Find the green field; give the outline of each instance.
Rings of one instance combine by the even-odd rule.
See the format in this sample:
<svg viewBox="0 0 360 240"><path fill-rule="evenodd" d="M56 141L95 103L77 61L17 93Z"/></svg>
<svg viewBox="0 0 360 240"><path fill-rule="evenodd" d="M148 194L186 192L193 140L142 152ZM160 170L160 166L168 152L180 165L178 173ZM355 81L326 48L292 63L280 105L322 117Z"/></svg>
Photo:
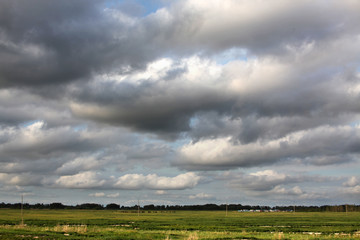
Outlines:
<svg viewBox="0 0 360 240"><path fill-rule="evenodd" d="M142 212L139 217L136 212L128 212L104 210L24 210L23 217L25 225L21 225L21 217L20 210L0 209L0 239L360 239L360 212L342 213L332 213L328 212L318 213L247 213L229 212L227 216L222 212L196 211L156 212Z"/></svg>

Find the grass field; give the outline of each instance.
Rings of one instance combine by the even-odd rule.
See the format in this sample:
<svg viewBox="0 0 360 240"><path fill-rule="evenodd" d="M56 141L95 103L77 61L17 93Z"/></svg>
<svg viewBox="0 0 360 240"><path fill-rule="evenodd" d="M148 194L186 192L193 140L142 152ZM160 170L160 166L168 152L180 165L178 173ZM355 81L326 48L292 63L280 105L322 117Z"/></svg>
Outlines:
<svg viewBox="0 0 360 240"><path fill-rule="evenodd" d="M21 225L21 217L20 210L0 209L0 239L360 239L360 212L342 213L247 213L229 212L226 217L224 212L190 211L164 212L142 212L139 217L136 213L105 210L23 210L24 225Z"/></svg>

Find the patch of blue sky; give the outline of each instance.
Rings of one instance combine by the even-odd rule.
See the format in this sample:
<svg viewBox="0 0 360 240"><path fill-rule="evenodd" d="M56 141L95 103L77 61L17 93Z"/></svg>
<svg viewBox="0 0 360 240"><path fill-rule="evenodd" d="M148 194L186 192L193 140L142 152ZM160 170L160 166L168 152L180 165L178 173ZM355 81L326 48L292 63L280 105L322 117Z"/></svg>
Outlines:
<svg viewBox="0 0 360 240"><path fill-rule="evenodd" d="M125 171L120 171L116 168L112 168L106 169L106 175L110 176L114 176L116 178L123 176L127 174L141 174L145 176L149 175L150 174L155 174L161 177L174 177L184 173L184 171L181 171L176 168L172 167L163 167L155 169L151 169L139 163L140 164L134 164L132 168Z"/></svg>
<svg viewBox="0 0 360 240"><path fill-rule="evenodd" d="M219 54L215 57L215 61L219 64L224 65L230 62L235 61L244 61L244 62L248 61L248 52L247 50L243 48L233 47Z"/></svg>
<svg viewBox="0 0 360 240"><path fill-rule="evenodd" d="M310 175L315 175L327 177L343 177L358 176L360 170L358 164L357 164L353 162L348 162L350 163L339 164L335 164L331 166L323 167L325 166L318 167L314 167L314 169L310 171L306 172Z"/></svg>
<svg viewBox="0 0 360 240"><path fill-rule="evenodd" d="M349 124L351 127L358 127L359 126L360 128L360 120L356 120L358 121L354 121Z"/></svg>
<svg viewBox="0 0 360 240"><path fill-rule="evenodd" d="M190 128L192 128L196 127L199 123L200 119L199 121L198 117L195 116L191 118L189 124Z"/></svg>
<svg viewBox="0 0 360 240"><path fill-rule="evenodd" d="M134 139L141 139L141 143L146 144L146 143L153 144L165 144L172 148L172 149L176 149L190 142L192 140L185 135L187 134L182 134L177 140L173 141L164 140L154 135L150 134L137 133L133 133ZM192 123L191 122L192 121L195 121L195 117L194 116L190 122L190 127Z"/></svg>
<svg viewBox="0 0 360 240"><path fill-rule="evenodd" d="M157 137L156 135L145 133L132 133L132 138L134 143L135 142L143 144L166 144L167 142L167 141Z"/></svg>
<svg viewBox="0 0 360 240"><path fill-rule="evenodd" d="M77 132L83 131L87 129L87 124L79 124L81 125L74 126L73 129L76 133Z"/></svg>
<svg viewBox="0 0 360 240"><path fill-rule="evenodd" d="M180 148L185 145L191 142L191 138L185 136L181 138L180 138L177 140L173 142L168 143L168 144L172 149L176 149Z"/></svg>
<svg viewBox="0 0 360 240"><path fill-rule="evenodd" d="M159 9L165 6L168 1L164 0L113 0L108 0L106 1L105 2L105 7L110 8L118 8L118 7L126 9L126 8L130 7L134 9L135 6L138 10L141 9L140 14L140 15L145 16L150 15L148 14L154 13Z"/></svg>
<svg viewBox="0 0 360 240"><path fill-rule="evenodd" d="M145 15L150 15L148 14L154 13L159 9L165 6L167 2L171 2L170 1L162 0L139 0L135 1L137 2L144 7L145 11Z"/></svg>
<svg viewBox="0 0 360 240"><path fill-rule="evenodd" d="M42 121L40 120L30 120L32 121L27 121L20 124L20 127L27 127L32 125L37 122Z"/></svg>

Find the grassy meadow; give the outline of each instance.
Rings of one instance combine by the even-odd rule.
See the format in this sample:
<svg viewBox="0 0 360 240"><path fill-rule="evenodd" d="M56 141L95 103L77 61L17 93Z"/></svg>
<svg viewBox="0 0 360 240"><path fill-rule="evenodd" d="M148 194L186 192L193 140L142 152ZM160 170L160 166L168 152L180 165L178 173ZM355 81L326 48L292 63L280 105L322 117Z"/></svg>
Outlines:
<svg viewBox="0 0 360 240"><path fill-rule="evenodd" d="M21 215L20 210L6 209L0 209L0 239L360 239L360 212L340 213L328 212L306 213L275 212L257 213L250 213L228 212L227 217L225 212L215 211L195 211L157 212L151 211L141 212L139 216L136 212L128 212L104 210L23 210L24 225L21 224Z"/></svg>

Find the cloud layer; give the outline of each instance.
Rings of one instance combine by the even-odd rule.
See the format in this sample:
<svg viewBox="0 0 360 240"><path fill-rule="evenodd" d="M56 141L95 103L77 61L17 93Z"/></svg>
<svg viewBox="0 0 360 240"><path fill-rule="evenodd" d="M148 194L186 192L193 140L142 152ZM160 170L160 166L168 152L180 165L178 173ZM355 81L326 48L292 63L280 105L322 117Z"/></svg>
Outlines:
<svg viewBox="0 0 360 240"><path fill-rule="evenodd" d="M244 201L254 201L264 196L279 202L275 195L298 197L311 203L330 202L331 196L326 191L316 195L311 185L300 176L307 176L313 184L325 189L331 189L330 184L319 180L322 175L343 192L349 202L359 197L358 180L360 141L360 71L360 27L359 2L351 0L339 1L308 1L294 2L286 0L264 1L209 1L181 0L166 3L156 2L157 9L150 9L140 1L136 3L104 1L61 1L51 4L42 0L6 0L0 2L0 192L11 202L14 197L9 189L39 193L44 190L50 200L54 189L64 191L64 197L73 194L80 202L83 196L101 199L124 196L124 202L133 201L135 190L142 190L155 200L161 194L167 202L196 201L222 201L221 196L234 189L245 189ZM234 179L218 177L230 170ZM75 196L74 190L83 190Z"/></svg>
<svg viewBox="0 0 360 240"><path fill-rule="evenodd" d="M290 134L285 137L266 142L260 141L244 144L232 143L230 138L225 138L209 139L185 145L180 149L179 164L184 164L185 169L193 167L201 169L242 167L272 164L279 161L286 161L299 159L309 164L320 165L334 164L349 161L358 157L360 148L360 142L359 127L333 127L325 126L306 131L301 131Z"/></svg>
<svg viewBox="0 0 360 240"><path fill-rule="evenodd" d="M190 172L173 177L169 177L159 176L155 174L150 174L145 176L141 174L128 174L118 177L117 179L112 176L112 177L108 179L102 178L94 172L88 171L86 172L82 172L74 175L64 176L59 177L55 182L55 186L66 188L96 188L103 187L113 189L118 189L137 190L142 189L165 190L182 190L188 188L193 188L198 184L200 177L195 174Z"/></svg>

